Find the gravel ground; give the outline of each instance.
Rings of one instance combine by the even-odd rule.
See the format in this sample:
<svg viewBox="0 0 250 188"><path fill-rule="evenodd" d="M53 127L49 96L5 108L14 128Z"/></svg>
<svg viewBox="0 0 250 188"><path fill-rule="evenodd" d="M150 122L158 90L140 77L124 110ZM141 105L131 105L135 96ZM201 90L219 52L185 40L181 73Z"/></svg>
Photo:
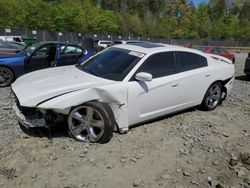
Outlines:
<svg viewBox="0 0 250 188"><path fill-rule="evenodd" d="M58 127L54 131L53 141L48 140L46 130L40 129L24 133L19 127L12 110L12 103L10 95L10 88L0 88L0 187L42 187L67 187L92 188L143 187L147 188L168 187L184 188L189 187L235 187L250 188L250 81L246 80L243 72L244 62L247 54L237 54L236 65L236 78L232 92L224 102L215 111L205 112L193 109L153 122L133 128L126 134L121 135L116 133L108 144L101 145L97 144L83 144L68 137L65 133L65 129Z"/></svg>

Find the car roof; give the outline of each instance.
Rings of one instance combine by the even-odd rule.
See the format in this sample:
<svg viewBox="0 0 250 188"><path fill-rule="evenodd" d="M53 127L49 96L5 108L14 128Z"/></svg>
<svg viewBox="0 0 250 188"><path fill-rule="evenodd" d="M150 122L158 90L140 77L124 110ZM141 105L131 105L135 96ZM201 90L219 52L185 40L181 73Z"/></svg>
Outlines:
<svg viewBox="0 0 250 188"><path fill-rule="evenodd" d="M79 44L75 43L64 42L56 41L43 41L36 44L42 44L40 45L45 44L59 44L72 45L78 45L79 47Z"/></svg>
<svg viewBox="0 0 250 188"><path fill-rule="evenodd" d="M124 49L130 50L142 53L146 53L146 54L159 52L168 51L184 51L191 52L199 54L204 55L204 53L194 49L178 46L173 45L169 45L160 43L156 43L144 42L146 43L141 43L123 44L114 46L114 47Z"/></svg>

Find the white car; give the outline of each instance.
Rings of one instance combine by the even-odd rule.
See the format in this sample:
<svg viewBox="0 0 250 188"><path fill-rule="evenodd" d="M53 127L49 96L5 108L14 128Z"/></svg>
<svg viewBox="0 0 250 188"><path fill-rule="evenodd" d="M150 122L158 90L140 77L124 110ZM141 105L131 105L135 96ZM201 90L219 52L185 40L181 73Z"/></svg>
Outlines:
<svg viewBox="0 0 250 188"><path fill-rule="evenodd" d="M148 41L133 40L117 40L113 42L112 45L124 44L128 44L143 43L148 43Z"/></svg>
<svg viewBox="0 0 250 188"><path fill-rule="evenodd" d="M78 66L70 66L47 69L34 72L23 76L18 79L12 84L12 88L17 100L17 104L15 109L19 122L28 127L48 126L60 119L67 121L70 133L79 141L86 141L103 143L107 142L111 139L113 131L117 131L122 133L128 131L130 126L144 122L152 119L199 105L206 110L214 110L233 86L234 74L234 66L230 60L216 55L209 55L199 51L182 47L151 43L139 43L131 45L118 45L107 49L89 59Z"/></svg>
<svg viewBox="0 0 250 188"><path fill-rule="evenodd" d="M105 48L109 47L112 43L112 41L100 40L99 42L98 40L97 46L99 46Z"/></svg>

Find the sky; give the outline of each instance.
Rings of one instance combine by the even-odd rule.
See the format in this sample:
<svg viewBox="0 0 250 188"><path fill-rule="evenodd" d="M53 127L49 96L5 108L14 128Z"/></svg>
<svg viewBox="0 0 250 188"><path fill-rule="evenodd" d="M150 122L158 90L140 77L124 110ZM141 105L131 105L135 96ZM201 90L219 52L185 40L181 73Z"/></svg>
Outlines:
<svg viewBox="0 0 250 188"><path fill-rule="evenodd" d="M207 0L193 0L193 1L196 6L200 3L203 2L207 3L209 1Z"/></svg>

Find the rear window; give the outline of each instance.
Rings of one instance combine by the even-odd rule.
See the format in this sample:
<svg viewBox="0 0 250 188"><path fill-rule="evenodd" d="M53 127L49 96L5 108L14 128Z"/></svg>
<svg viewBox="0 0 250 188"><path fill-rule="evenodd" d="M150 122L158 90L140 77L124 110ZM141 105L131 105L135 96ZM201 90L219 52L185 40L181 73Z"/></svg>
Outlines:
<svg viewBox="0 0 250 188"><path fill-rule="evenodd" d="M195 47L194 49L204 52L208 50L208 47Z"/></svg>

